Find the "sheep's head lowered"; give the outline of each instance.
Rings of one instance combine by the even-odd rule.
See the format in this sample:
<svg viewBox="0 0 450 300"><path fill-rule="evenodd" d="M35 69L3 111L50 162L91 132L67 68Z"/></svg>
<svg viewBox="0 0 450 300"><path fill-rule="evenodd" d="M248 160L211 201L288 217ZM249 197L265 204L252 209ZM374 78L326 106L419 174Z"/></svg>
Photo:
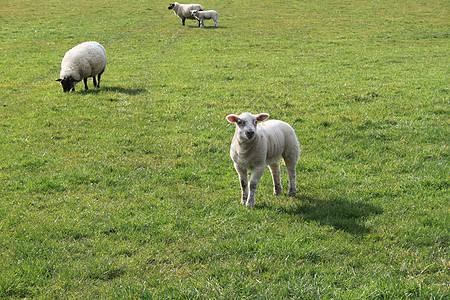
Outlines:
<svg viewBox="0 0 450 300"><path fill-rule="evenodd" d="M61 83L64 92L68 92L72 90L74 91L75 89L75 85L81 80L77 80L71 77L61 79L61 78L55 80Z"/></svg>
<svg viewBox="0 0 450 300"><path fill-rule="evenodd" d="M254 115L249 113L244 113L240 115L230 114L225 118L231 123L236 123L236 129L238 133L240 139L245 141L246 140L250 141L256 136L257 126L257 122L266 120L269 116L269 114L263 113Z"/></svg>

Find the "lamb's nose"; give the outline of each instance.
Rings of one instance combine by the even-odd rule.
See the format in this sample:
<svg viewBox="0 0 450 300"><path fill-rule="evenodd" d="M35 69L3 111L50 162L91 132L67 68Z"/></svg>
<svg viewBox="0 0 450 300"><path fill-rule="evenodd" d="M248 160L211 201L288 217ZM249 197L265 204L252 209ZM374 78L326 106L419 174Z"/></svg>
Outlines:
<svg viewBox="0 0 450 300"><path fill-rule="evenodd" d="M247 131L246 134L247 138L251 139L254 135L254 131Z"/></svg>

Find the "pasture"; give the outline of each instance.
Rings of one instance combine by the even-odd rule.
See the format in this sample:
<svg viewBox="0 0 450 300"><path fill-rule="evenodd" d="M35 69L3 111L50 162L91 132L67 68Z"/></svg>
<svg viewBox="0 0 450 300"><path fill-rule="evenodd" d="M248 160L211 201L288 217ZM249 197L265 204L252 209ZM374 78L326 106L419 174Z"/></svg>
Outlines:
<svg viewBox="0 0 450 300"><path fill-rule="evenodd" d="M449 1L425 0L224 1L206 0L200 4L219 13L219 29L208 19L201 30L192 19L181 27L181 20L168 10L169 1L15 1L0 1L0 263L0 299L108 299L112 298L147 299L444 299L449 297L449 119ZM269 114L292 125L300 139L302 155L297 166L297 197L287 197L287 172L282 165L283 196L274 197L268 168L259 184L253 210L240 205L239 181L228 153L234 129L224 116L245 111ZM63 54L78 43L94 40L105 46L109 60L99 89L85 90L81 82L73 93L64 93L57 81Z"/></svg>

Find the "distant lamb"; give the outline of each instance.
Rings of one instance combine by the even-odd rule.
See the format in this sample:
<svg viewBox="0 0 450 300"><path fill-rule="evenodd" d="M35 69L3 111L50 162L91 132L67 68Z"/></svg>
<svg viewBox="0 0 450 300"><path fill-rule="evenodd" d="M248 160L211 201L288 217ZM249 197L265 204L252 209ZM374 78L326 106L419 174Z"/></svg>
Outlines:
<svg viewBox="0 0 450 300"><path fill-rule="evenodd" d="M191 11L191 10L195 10L202 11L204 10L201 4L181 4L177 2L174 3L170 4L168 8L170 10L172 9L177 16L182 20L182 25L185 26L185 20L188 19L194 19L196 18L192 16ZM199 22L199 27L200 25L200 20Z"/></svg>
<svg viewBox="0 0 450 300"><path fill-rule="evenodd" d="M218 14L217 12L213 10L201 11L195 10L191 10L191 12L192 16L196 18L199 22L199 27L203 28L203 21L206 19L211 19L214 21L216 29L217 28L219 27L218 22Z"/></svg>
<svg viewBox="0 0 450 300"><path fill-rule="evenodd" d="M89 77L93 77L93 86L99 89L101 76L105 70L107 59L106 52L103 46L97 42L91 41L89 42L85 42L78 45L67 51L61 63L61 67L60 78L55 80L61 83L64 92L75 91L75 85L82 80L84 80L85 88L88 91L87 78ZM97 81L95 76L99 76Z"/></svg>
<svg viewBox="0 0 450 300"><path fill-rule="evenodd" d="M295 196L296 192L296 167L300 154L299 144L295 133L292 127L288 124L282 121L276 120L271 120L264 122L257 126L257 122L266 120L270 115L263 113L254 115L249 113L244 113L240 115L230 114L225 118L231 123L235 123L236 127L235 133L230 148L230 154L239 177L242 193L241 204L246 204L248 208L255 206L255 193L259 182L267 164L272 172L275 196L281 194L282 189L281 182L281 173L279 164L281 157L284 159L287 169L289 177L289 196ZM251 170L251 176L249 186L247 170Z"/></svg>

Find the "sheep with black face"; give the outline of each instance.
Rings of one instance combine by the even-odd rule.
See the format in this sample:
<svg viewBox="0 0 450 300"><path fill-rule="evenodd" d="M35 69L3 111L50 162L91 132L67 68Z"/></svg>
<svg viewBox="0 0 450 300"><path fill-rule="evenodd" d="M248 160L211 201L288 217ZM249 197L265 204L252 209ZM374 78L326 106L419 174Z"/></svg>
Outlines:
<svg viewBox="0 0 450 300"><path fill-rule="evenodd" d="M101 76L105 70L107 60L106 51L103 46L97 42L91 41L89 42L85 42L78 45L67 51L61 63L61 67L60 78L55 80L61 83L64 92L75 91L75 85L82 80L84 81L86 91L88 89L87 78L93 77L93 86L99 89Z"/></svg>

